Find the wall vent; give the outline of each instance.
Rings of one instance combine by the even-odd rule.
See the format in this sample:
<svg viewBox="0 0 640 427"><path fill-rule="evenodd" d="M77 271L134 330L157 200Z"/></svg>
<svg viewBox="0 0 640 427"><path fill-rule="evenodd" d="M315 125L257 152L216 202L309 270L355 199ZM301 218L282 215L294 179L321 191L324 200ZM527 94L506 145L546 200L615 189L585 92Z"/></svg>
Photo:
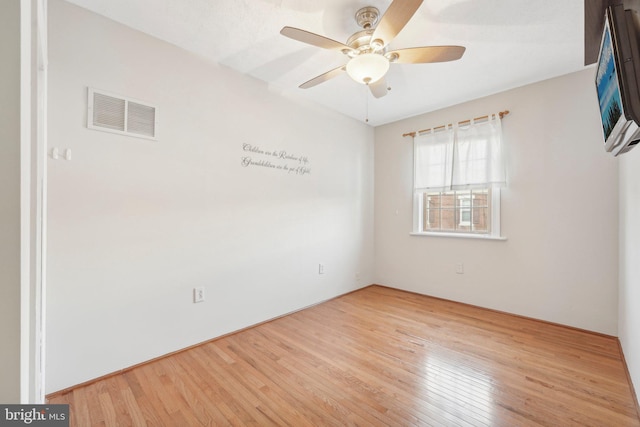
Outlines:
<svg viewBox="0 0 640 427"><path fill-rule="evenodd" d="M117 95L89 88L88 91L88 111L87 115L88 121L87 128L149 139L156 140L157 108L146 103Z"/></svg>

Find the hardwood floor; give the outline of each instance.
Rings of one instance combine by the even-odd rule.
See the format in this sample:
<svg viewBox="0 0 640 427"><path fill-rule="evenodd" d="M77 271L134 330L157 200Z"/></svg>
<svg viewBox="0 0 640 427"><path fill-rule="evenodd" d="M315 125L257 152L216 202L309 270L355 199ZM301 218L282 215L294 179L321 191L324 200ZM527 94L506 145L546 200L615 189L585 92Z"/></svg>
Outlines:
<svg viewBox="0 0 640 427"><path fill-rule="evenodd" d="M164 358L51 398L50 403L69 403L71 410L71 426L197 426L201 425L382 426L640 426L639 419L617 343L614 338L373 285L328 302Z"/></svg>

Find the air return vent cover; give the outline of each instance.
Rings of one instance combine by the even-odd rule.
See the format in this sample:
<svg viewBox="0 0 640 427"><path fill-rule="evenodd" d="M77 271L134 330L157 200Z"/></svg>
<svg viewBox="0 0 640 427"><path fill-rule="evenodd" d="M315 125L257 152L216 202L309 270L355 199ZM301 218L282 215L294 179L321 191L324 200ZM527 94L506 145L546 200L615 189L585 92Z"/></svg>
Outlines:
<svg viewBox="0 0 640 427"><path fill-rule="evenodd" d="M139 101L113 94L88 88L88 128L137 137L146 138L156 140L156 135L157 111L156 107L147 104Z"/></svg>

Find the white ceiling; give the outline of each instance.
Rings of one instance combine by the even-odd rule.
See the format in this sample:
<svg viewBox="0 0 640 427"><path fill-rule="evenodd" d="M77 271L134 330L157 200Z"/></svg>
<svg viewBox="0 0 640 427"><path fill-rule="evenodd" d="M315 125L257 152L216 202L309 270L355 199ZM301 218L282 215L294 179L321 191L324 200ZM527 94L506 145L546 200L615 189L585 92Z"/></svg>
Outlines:
<svg viewBox="0 0 640 427"><path fill-rule="evenodd" d="M280 28L287 25L318 33L341 42L360 29L354 19L355 12L363 6L374 5L383 13L392 0L68 0L73 3L268 83L271 90L287 96L301 96L361 121L368 116L370 125L376 126L505 90L579 70L584 68L584 0L425 0L412 19L390 45L391 49L433 45L461 45L467 48L462 59L454 62L433 64L392 64L387 78L391 91L381 99L372 98L365 86L355 83L345 74L308 90L299 89L298 85L322 73L345 63L347 58L339 52L323 50L279 35Z"/></svg>

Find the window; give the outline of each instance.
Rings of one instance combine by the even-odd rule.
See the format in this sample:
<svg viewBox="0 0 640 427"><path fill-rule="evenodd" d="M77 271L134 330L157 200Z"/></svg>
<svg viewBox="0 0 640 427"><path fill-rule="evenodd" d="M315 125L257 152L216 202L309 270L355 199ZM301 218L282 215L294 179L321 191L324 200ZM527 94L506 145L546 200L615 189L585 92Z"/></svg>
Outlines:
<svg viewBox="0 0 640 427"><path fill-rule="evenodd" d="M480 123L471 120L468 126L447 126L438 131L434 131L414 137L414 189L415 199L414 234L426 234L437 233L500 238L500 187L507 183L503 155L500 118L495 114L487 120Z"/></svg>
<svg viewBox="0 0 640 427"><path fill-rule="evenodd" d="M492 217L493 193L500 190L493 190L489 188L479 189L438 192L420 192L419 210L421 217L418 226L418 232L454 232L474 234L492 234Z"/></svg>

